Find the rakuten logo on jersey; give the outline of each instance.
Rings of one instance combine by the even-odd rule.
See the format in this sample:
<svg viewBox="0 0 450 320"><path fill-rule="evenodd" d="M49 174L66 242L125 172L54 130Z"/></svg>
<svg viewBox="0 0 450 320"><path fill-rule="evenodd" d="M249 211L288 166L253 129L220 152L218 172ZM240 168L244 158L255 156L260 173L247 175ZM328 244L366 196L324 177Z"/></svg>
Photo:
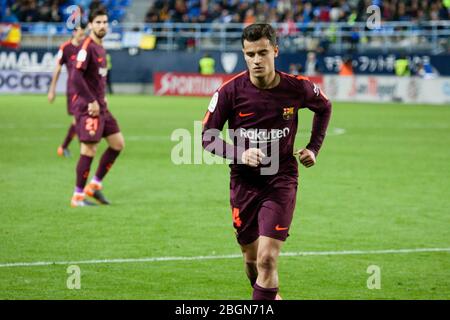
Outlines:
<svg viewBox="0 0 450 320"><path fill-rule="evenodd" d="M241 138L248 139L252 142L267 142L276 141L286 137L289 135L290 131L289 127L286 127L282 129L272 129L268 130L264 129L247 129L241 128L239 131L239 135Z"/></svg>

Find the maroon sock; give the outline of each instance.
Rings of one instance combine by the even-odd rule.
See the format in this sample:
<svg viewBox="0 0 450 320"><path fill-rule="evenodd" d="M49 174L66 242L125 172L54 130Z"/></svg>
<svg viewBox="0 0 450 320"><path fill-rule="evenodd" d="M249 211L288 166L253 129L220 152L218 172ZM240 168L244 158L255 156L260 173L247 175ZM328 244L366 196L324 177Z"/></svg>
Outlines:
<svg viewBox="0 0 450 320"><path fill-rule="evenodd" d="M77 190L81 192L84 188L86 184L86 182L88 178L91 165L93 158L85 155L80 155L76 170L76 177L77 175L76 184Z"/></svg>
<svg viewBox="0 0 450 320"><path fill-rule="evenodd" d="M74 124L71 124L71 126L69 128L65 138L62 145L62 148L65 149L69 146L70 143L73 139L76 133L76 129Z"/></svg>
<svg viewBox="0 0 450 320"><path fill-rule="evenodd" d="M98 181L101 181L110 169L112 166L115 160L118 156L120 153L120 151L115 150L109 147L108 147L104 153L103 154L99 163L99 164L95 177Z"/></svg>
<svg viewBox="0 0 450 320"><path fill-rule="evenodd" d="M261 287L256 283L255 282L253 293L253 300L275 300L278 290L278 288L265 288Z"/></svg>

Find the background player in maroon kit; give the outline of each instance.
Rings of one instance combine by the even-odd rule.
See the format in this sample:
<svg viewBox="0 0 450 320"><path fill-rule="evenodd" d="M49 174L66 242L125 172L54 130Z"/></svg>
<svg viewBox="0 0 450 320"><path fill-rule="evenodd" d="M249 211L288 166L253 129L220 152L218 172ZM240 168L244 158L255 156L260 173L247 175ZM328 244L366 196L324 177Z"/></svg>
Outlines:
<svg viewBox="0 0 450 320"><path fill-rule="evenodd" d="M108 31L108 16L104 9L92 10L89 16L89 27L91 31L89 36L83 43L77 55L77 62L73 78L75 93L73 101L76 117L76 129L81 145L80 157L76 170L76 186L71 202L72 207L91 205L93 204L85 199L85 195L93 197L102 204L110 204L101 192L103 179L120 153L124 146L124 139L116 120L108 110L105 94L107 69L106 60L106 52L102 45L102 39ZM102 156L97 170L91 182L86 186L92 161L96 153L98 144L103 137L107 140L108 147Z"/></svg>
<svg viewBox="0 0 450 320"><path fill-rule="evenodd" d="M255 24L247 27L242 34L243 51L248 69L223 85L213 96L203 122L203 145L205 149L215 154L232 160L230 178L230 201L232 209L233 223L244 258L247 275L253 287L253 299L259 300L263 299L272 300L278 298L278 282L277 261L283 242L287 238L294 211L297 189L298 165L294 155L299 155L300 162L306 167L312 167L316 162L316 158L325 136L331 113L331 104L319 88L305 77L296 77L275 70L275 58L278 54L275 31L269 24ZM298 121L298 112L299 108L308 108L315 113L310 141L304 149L294 152L294 143ZM233 132L233 145L228 144L217 135L223 128L226 121ZM267 159L278 164L272 172L263 171L268 165Z"/></svg>
<svg viewBox="0 0 450 320"><path fill-rule="evenodd" d="M48 92L48 101L53 104L56 94L56 85L60 75L63 64L67 66L66 67L68 74L66 90L67 106L67 111L70 116L72 116L72 121L62 145L58 147L57 152L58 156L70 157L70 152L68 147L76 133L75 130L75 118L73 117L74 113L72 105L72 100L74 96L74 89L72 83L72 76L76 63L76 57L79 49L85 37L85 32L86 24L80 23L73 31L73 35L72 39L67 41L61 45L57 55L57 63Z"/></svg>

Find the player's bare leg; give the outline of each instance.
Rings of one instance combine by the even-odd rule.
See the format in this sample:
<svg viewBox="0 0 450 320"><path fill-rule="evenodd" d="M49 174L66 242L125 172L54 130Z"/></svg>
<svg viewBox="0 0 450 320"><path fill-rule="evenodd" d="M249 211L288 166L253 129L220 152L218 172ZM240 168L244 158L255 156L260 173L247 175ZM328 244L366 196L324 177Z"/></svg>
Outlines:
<svg viewBox="0 0 450 320"><path fill-rule="evenodd" d="M278 240L263 236L259 237L257 260L257 265L258 275L256 283L254 287L253 296L253 300L274 300L277 298L278 288L278 279L277 262L283 242Z"/></svg>
<svg viewBox="0 0 450 320"><path fill-rule="evenodd" d="M76 135L75 118L73 117L65 138L62 145L58 147L57 154L62 157L69 157L72 155L71 154L68 148L69 145L75 136Z"/></svg>
<svg viewBox="0 0 450 320"><path fill-rule="evenodd" d="M105 176L112 166L114 162L120 153L123 149L125 145L124 138L121 132L119 132L106 137L106 140L109 147L105 151L101 157L97 171L95 175L91 181L86 187L84 191L87 195L96 199L99 203L107 205L111 203L105 198L102 192L102 181Z"/></svg>
<svg viewBox="0 0 450 320"><path fill-rule="evenodd" d="M80 207L85 206L96 205L84 199L85 198L84 188L86 184L89 174L92 161L96 153L98 144L96 143L81 143L80 158L77 165L76 172L77 179L76 180L76 185L73 197L72 196L71 205L73 207Z"/></svg>
<svg viewBox="0 0 450 320"><path fill-rule="evenodd" d="M248 278L252 287L253 287L256 282L258 275L257 264L258 242L258 238L257 240L249 244L245 245L241 245L241 250L243 254L245 271Z"/></svg>

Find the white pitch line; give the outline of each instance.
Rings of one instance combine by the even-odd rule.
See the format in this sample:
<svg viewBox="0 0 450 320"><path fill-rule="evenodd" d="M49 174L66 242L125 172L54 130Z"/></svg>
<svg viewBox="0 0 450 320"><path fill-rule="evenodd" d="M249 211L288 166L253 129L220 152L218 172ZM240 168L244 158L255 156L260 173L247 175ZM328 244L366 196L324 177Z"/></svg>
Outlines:
<svg viewBox="0 0 450 320"><path fill-rule="evenodd" d="M241 258L242 254L232 254L228 255L197 256L189 257L169 257L156 257L140 258L118 259L89 260L71 261L52 261L6 263L0 264L0 268L15 267L29 267L55 265L99 264L122 263L132 263L149 262L172 261L184 261L207 260L230 259ZM401 254L410 253L433 252L450 252L450 248L416 248L414 249L398 249L376 250L357 250L335 251L323 251L289 252L281 253L281 256L285 256L289 257L296 256L316 256L339 255L363 255L386 254Z"/></svg>

